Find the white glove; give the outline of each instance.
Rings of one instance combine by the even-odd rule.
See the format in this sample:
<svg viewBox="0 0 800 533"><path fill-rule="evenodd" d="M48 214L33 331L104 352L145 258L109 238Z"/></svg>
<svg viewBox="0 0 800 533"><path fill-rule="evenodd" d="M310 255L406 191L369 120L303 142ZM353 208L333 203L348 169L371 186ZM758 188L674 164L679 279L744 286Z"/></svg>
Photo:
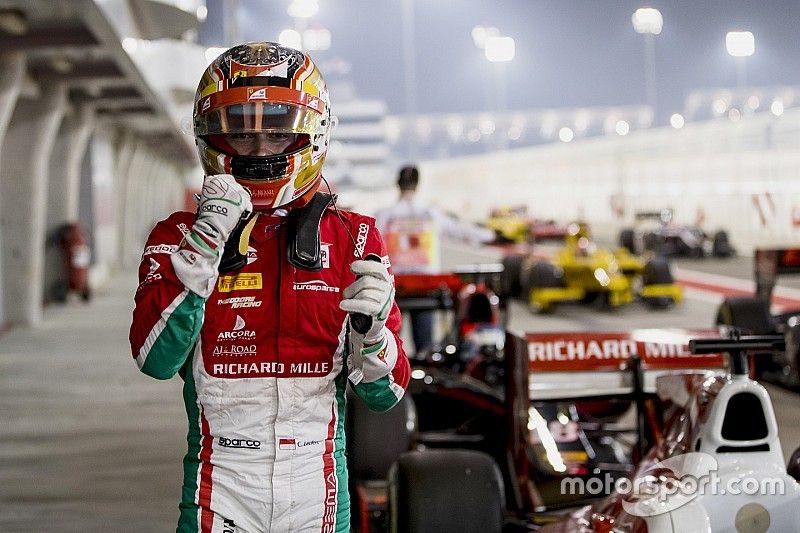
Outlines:
<svg viewBox="0 0 800 533"><path fill-rule="evenodd" d="M233 176L225 174L207 176L204 181L198 209L198 217L193 226L193 230L212 240L219 248L223 247L229 236L244 216L253 210L249 192L235 180Z"/></svg>
<svg viewBox="0 0 800 533"><path fill-rule="evenodd" d="M172 255L171 259L175 273L185 286L202 297L208 298L212 292L218 275L218 268L225 242L244 216L253 210L249 192L236 182L232 175L220 174L207 176L204 181L198 208L198 216L190 231L177 251Z"/></svg>
<svg viewBox="0 0 800 533"><path fill-rule="evenodd" d="M372 324L368 332L364 336L364 344L373 344L383 340L385 333L385 324L392 307L394 299L394 288L393 279L388 271L388 267L381 262L362 260L356 260L351 265L351 270L357 277L356 281L343 290L344 299L339 304L340 309L349 313L359 313L372 317Z"/></svg>

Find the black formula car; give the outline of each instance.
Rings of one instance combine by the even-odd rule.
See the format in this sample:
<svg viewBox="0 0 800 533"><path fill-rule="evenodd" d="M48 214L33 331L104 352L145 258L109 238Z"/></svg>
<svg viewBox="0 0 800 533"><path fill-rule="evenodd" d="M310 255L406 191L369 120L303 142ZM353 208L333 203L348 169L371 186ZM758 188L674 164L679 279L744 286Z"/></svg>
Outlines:
<svg viewBox="0 0 800 533"><path fill-rule="evenodd" d="M657 212L640 212L635 214L635 223L634 227L622 229L619 235L619 245L626 248L633 254L654 253L658 255L699 258L710 257L718 257L722 258L734 256L736 252L730 242L727 232L723 230L718 230L712 235L707 234L703 229L695 225L674 224L672 210L665 209Z"/></svg>
<svg viewBox="0 0 800 533"><path fill-rule="evenodd" d="M756 249L754 256L754 273L757 291L751 296L728 297L721 303L716 316L716 324L735 327L746 333L758 335L769 334L783 334L786 342L786 351L776 353L770 358L761 358L757 361L756 370L763 380L794 388L800 387L800 308L785 308L777 314L772 313L773 294L779 276L800 274L800 248L785 248L781 249ZM775 298L776 303L781 303L779 298Z"/></svg>
<svg viewBox="0 0 800 533"><path fill-rule="evenodd" d="M631 473L647 442L651 444L660 430L658 407L653 395L655 375L676 368L719 366L721 358L696 358L686 353L685 344L699 332L645 330L637 332L584 334L576 333L510 334L498 319L493 291L478 283L458 283L446 274L429 284L427 294L408 294L403 279L398 279L398 304L450 306L458 326L437 348L412 355L412 378L406 396L396 408L384 414L370 412L359 402L348 402L348 452L353 500L353 528L358 531L481 532L530 531L587 500L586 496L565 494L560 489L564 477L610 476L611 480Z"/></svg>

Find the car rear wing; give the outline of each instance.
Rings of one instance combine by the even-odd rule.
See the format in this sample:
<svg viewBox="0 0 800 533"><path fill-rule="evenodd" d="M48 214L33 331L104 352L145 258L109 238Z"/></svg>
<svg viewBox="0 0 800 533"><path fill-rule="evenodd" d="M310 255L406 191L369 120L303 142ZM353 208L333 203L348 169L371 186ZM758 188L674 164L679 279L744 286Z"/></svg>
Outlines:
<svg viewBox="0 0 800 533"><path fill-rule="evenodd" d="M528 400L548 400L587 397L631 395L639 392L654 393L657 376L678 371L718 370L726 367L722 353L691 354L688 343L693 339L721 337L719 329L640 329L627 332L600 332L580 333L572 332L508 334L506 343L509 350L521 352L511 356L527 363Z"/></svg>
<svg viewBox="0 0 800 533"><path fill-rule="evenodd" d="M452 308L453 299L466 284L483 282L496 291L500 286L500 277L503 271L503 264L495 263L488 264L472 264L460 265L445 273L434 274L420 273L399 273L394 276L396 301L402 310L448 309Z"/></svg>
<svg viewBox="0 0 800 533"><path fill-rule="evenodd" d="M673 218L673 213L671 209L663 209L658 211L646 211L636 212L634 215L635 220L658 220L664 222L668 222Z"/></svg>
<svg viewBox="0 0 800 533"><path fill-rule="evenodd" d="M770 299L778 277L780 275L800 274L800 248L782 248L778 249L756 249L754 256L754 275L756 283L757 297L766 299Z"/></svg>

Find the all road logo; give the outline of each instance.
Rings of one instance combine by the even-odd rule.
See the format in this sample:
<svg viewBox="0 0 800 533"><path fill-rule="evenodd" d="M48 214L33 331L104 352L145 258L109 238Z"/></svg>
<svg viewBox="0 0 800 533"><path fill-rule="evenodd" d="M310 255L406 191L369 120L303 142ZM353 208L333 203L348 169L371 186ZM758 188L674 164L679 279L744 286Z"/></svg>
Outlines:
<svg viewBox="0 0 800 533"><path fill-rule="evenodd" d="M218 341L227 340L251 340L255 339L255 331L246 329L246 324L243 318L239 315L237 315L235 324L232 330L220 332L218 336Z"/></svg>

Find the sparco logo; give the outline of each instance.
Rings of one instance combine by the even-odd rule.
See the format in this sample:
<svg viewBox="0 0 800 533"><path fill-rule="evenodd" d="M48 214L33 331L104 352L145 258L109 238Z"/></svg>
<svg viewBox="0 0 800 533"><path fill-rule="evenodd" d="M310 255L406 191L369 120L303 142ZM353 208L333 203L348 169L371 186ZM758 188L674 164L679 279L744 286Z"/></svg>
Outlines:
<svg viewBox="0 0 800 533"><path fill-rule="evenodd" d="M231 439L223 437L219 437L218 441L218 445L223 447L232 448L261 449L261 442L257 440Z"/></svg>
<svg viewBox="0 0 800 533"><path fill-rule="evenodd" d="M369 228L368 224L362 222L359 226L358 233L356 241L356 246L354 252L354 256L359 257L363 257L364 250L366 243L367 235Z"/></svg>
<svg viewBox="0 0 800 533"><path fill-rule="evenodd" d="M231 331L223 331L218 336L218 340L231 340L240 339L251 340L255 338L255 331L244 329L246 325L244 320L241 316L237 315L235 325Z"/></svg>
<svg viewBox="0 0 800 533"><path fill-rule="evenodd" d="M206 203L201 207L201 211L206 212L212 212L224 215L228 214L227 208L221 205L213 203Z"/></svg>

